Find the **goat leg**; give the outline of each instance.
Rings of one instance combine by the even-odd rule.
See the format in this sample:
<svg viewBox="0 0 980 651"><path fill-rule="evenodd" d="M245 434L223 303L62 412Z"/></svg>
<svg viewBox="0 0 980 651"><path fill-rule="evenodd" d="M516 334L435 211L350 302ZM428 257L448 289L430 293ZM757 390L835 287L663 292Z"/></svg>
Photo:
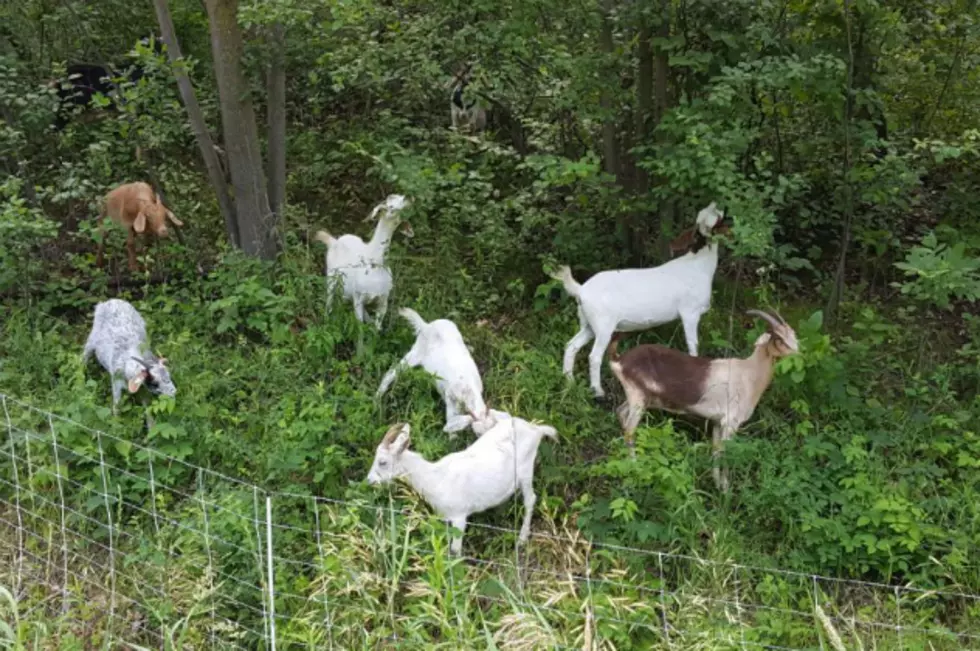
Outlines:
<svg viewBox="0 0 980 651"><path fill-rule="evenodd" d="M127 236L127 243L128 265L130 271L135 273L138 269L135 248L135 235L134 230L130 229Z"/></svg>
<svg viewBox="0 0 980 651"><path fill-rule="evenodd" d="M104 257L105 239L106 235L105 230L105 213L104 208L100 212L98 219L99 223L99 241L97 251L96 267L102 268L104 264Z"/></svg>
<svg viewBox="0 0 980 651"><path fill-rule="evenodd" d="M388 306L388 295L378 297L377 301L377 305L374 320L374 324L377 330L381 330L383 320L387 312Z"/></svg>
<svg viewBox="0 0 980 651"><path fill-rule="evenodd" d="M520 533L519 540L523 544L529 539L530 533L531 522L533 514L533 510L536 503L536 496L534 492L532 482L529 480L521 483L521 488L523 496L525 513Z"/></svg>
<svg viewBox="0 0 980 651"><path fill-rule="evenodd" d="M465 531L468 517L464 516L449 519L449 524L460 532L459 534L453 533L452 540L450 546L450 553L455 556L460 555L462 550L462 535Z"/></svg>
<svg viewBox="0 0 980 651"><path fill-rule="evenodd" d="M722 493L727 493L729 489L729 484L727 467L724 467L723 449L725 441L731 437L732 433L729 429L718 424L713 430L713 449L712 453L713 461L713 475L716 486Z"/></svg>

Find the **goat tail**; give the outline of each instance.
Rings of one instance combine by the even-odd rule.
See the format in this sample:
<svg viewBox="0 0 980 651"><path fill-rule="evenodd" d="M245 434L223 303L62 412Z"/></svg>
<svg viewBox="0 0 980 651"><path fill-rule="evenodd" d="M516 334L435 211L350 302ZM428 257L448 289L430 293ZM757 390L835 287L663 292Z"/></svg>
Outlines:
<svg viewBox="0 0 980 651"><path fill-rule="evenodd" d="M537 429L540 434L548 437L554 440L558 441L557 431L555 428L549 425L537 425Z"/></svg>
<svg viewBox="0 0 980 651"><path fill-rule="evenodd" d="M610 364L618 364L619 360L618 347L618 341L622 334L617 332L612 335L607 350L607 354L610 360Z"/></svg>
<svg viewBox="0 0 980 651"><path fill-rule="evenodd" d="M417 335L427 324L417 312L410 308L406 307L398 308L399 315L409 321L409 322Z"/></svg>
<svg viewBox="0 0 980 651"><path fill-rule="evenodd" d="M315 234L314 238L329 247L337 240L330 233L325 230L320 230Z"/></svg>
<svg viewBox="0 0 980 651"><path fill-rule="evenodd" d="M566 292L571 296L576 299L580 296L582 286L573 277L569 266L563 265L557 269L554 273L549 274L551 278L560 281L563 285Z"/></svg>

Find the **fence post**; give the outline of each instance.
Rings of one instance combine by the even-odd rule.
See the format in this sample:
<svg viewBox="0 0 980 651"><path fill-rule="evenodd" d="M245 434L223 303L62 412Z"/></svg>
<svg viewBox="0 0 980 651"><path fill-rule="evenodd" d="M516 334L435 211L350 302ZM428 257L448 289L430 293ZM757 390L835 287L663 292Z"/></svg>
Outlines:
<svg viewBox="0 0 980 651"><path fill-rule="evenodd" d="M68 546L66 528L66 508L63 488L57 439L51 416L49 414L48 422L51 435L53 452L55 465L55 474L59 495L60 505L62 549L63 563L63 590L62 613L68 613ZM110 543L111 541L111 528L110 530ZM104 479L104 468L103 470L103 481Z"/></svg>
<svg viewBox="0 0 980 651"><path fill-rule="evenodd" d="M111 632L115 611L116 597L115 558L114 529L113 525L112 512L109 502L108 487L105 458L102 440L102 436L101 431L97 433L97 441L99 453L100 467L103 489L103 495L107 516L109 548L110 596L109 629L109 638L111 641Z"/></svg>
<svg viewBox="0 0 980 651"><path fill-rule="evenodd" d="M321 527L319 515L318 501L316 497L312 497L316 531L315 536L320 564L320 572L326 571L324 552L321 535ZM329 589L324 589L323 595L325 622L327 629L329 650L333 651L332 623L330 613L328 592L329 594Z"/></svg>
<svg viewBox="0 0 980 651"><path fill-rule="evenodd" d="M209 636L211 644L210 648L214 648L215 644L215 629L216 609L214 593L214 578L215 574L212 550L210 540L210 528L208 511L203 478L204 469L199 466L197 476L198 490L198 494L201 505L204 529L204 540L208 563L207 570L208 590L211 601L211 620L209 628Z"/></svg>
<svg viewBox="0 0 980 651"><path fill-rule="evenodd" d="M737 564L733 566L733 573L736 611L739 624L740 645L743 651L746 649L745 624L742 617L742 610L739 586L739 567Z"/></svg>
<svg viewBox="0 0 980 651"><path fill-rule="evenodd" d="M259 516L258 505L258 486L253 486L253 521L255 529L257 550L256 559L260 590L262 601L263 629L264 639L266 643L266 648L269 648L270 633L269 632L269 622L267 600L267 591L261 587L264 571L263 567L266 556L264 552Z"/></svg>
<svg viewBox="0 0 980 651"><path fill-rule="evenodd" d="M24 528L21 511L19 473L17 463L16 450L14 442L12 424L8 408L6 395L0 394L6 422L12 469L15 491L15 509L17 521L17 531L18 551L15 590L15 597L19 599L21 595L25 544L24 540Z"/></svg>
<svg viewBox="0 0 980 651"><path fill-rule="evenodd" d="M266 495L266 528L267 538L266 547L269 597L269 615L271 651L275 651L276 647L275 614L275 597L273 565L272 522L272 507L271 496Z"/></svg>
<svg viewBox="0 0 980 651"><path fill-rule="evenodd" d="M897 633L899 648L902 651L905 649L902 624L902 613L901 600L899 592L899 586L894 586L894 594L897 611L896 615L897 619L896 629Z"/></svg>
<svg viewBox="0 0 980 651"><path fill-rule="evenodd" d="M663 627L665 640L668 648L671 648L671 639L669 631L668 611L666 605L665 590L666 578L663 565L663 552L657 552L659 576L660 576L660 590L659 592L660 602L663 618Z"/></svg>

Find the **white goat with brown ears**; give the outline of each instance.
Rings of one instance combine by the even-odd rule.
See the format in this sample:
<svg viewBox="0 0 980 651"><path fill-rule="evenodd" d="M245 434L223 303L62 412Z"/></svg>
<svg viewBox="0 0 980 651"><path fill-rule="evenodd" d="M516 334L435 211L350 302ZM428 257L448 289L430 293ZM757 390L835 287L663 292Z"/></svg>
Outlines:
<svg viewBox="0 0 980 651"><path fill-rule="evenodd" d="M387 392L401 370L419 365L434 376L437 390L444 400L446 407L446 424L443 430L454 438L456 433L470 427L479 436L492 427L495 421L483 398L483 384L478 368L456 324L446 319L439 319L426 323L418 313L404 306L397 312L410 323L416 335L416 341L403 358L386 373L376 393L378 399Z"/></svg>
<svg viewBox="0 0 980 651"><path fill-rule="evenodd" d="M557 439L557 430L548 425L534 423L508 415L462 451L449 454L434 462L429 462L419 454L408 449L411 427L403 422L390 427L376 451L375 458L367 478L368 484L379 485L401 478L420 494L438 514L461 532L465 531L469 516L500 505L520 490L523 499L525 512L518 539L521 543L528 541L536 496L533 487L534 467L538 449L543 437ZM461 552L462 535L452 537L450 551L457 555Z"/></svg>
<svg viewBox="0 0 980 651"><path fill-rule="evenodd" d="M335 237L325 230L318 231L314 238L326 245L325 263L326 287L326 311L329 316L333 298L338 286L342 287L344 297L352 301L357 319L363 323L367 321L367 304L374 304L374 324L379 331L388 307L388 299L393 286L393 278L385 260L394 232L400 227L408 238L414 234L409 223L404 220L401 213L411 203L404 195L392 194L374 208L364 221L369 221L383 211L370 241L366 243L358 236L350 234Z"/></svg>
<svg viewBox="0 0 980 651"><path fill-rule="evenodd" d="M726 493L729 487L727 468L719 468L724 444L752 415L760 399L772 381L774 364L778 358L800 352L795 331L778 315L750 309L747 314L762 318L768 325L768 330L757 338L753 353L747 358L730 358L714 359L695 357L674 349L658 345L642 345L632 348L620 357L617 353L617 335L609 346L610 367L624 389L626 399L617 411L631 455L635 456L634 434L645 410L650 407L700 416L713 422L713 474L716 485Z"/></svg>
<svg viewBox="0 0 980 651"><path fill-rule="evenodd" d="M698 213L694 230L684 232L671 247L690 250L684 255L653 268L611 270L597 273L584 283L577 283L568 266L562 266L551 276L562 282L567 293L577 300L580 330L567 344L563 359L563 373L572 379L576 354L593 338L595 342L589 355L590 384L596 397L605 396L601 383L601 366L604 355L614 333L639 331L680 319L683 325L689 353L696 356L698 340L697 330L700 318L710 307L712 284L718 261L718 242L713 240L713 234L726 232L725 216L713 202Z"/></svg>

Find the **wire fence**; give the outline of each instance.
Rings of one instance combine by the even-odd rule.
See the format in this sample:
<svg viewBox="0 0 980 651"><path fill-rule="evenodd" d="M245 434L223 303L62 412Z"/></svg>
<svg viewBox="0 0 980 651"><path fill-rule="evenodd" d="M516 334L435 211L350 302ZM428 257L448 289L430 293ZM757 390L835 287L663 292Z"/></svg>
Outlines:
<svg viewBox="0 0 980 651"><path fill-rule="evenodd" d="M474 554L450 558L446 528L417 503L399 508L390 492L384 504L273 491L182 460L162 443L153 449L97 430L1 394L6 439L0 446L0 584L8 587L22 605L21 620L57 625L57 637L95 640L110 648L423 648L411 642L430 639L500 648L541 649L980 649L980 596L963 592L844 579L594 542L537 514L530 542L518 546L516 530L470 522L463 545Z"/></svg>

